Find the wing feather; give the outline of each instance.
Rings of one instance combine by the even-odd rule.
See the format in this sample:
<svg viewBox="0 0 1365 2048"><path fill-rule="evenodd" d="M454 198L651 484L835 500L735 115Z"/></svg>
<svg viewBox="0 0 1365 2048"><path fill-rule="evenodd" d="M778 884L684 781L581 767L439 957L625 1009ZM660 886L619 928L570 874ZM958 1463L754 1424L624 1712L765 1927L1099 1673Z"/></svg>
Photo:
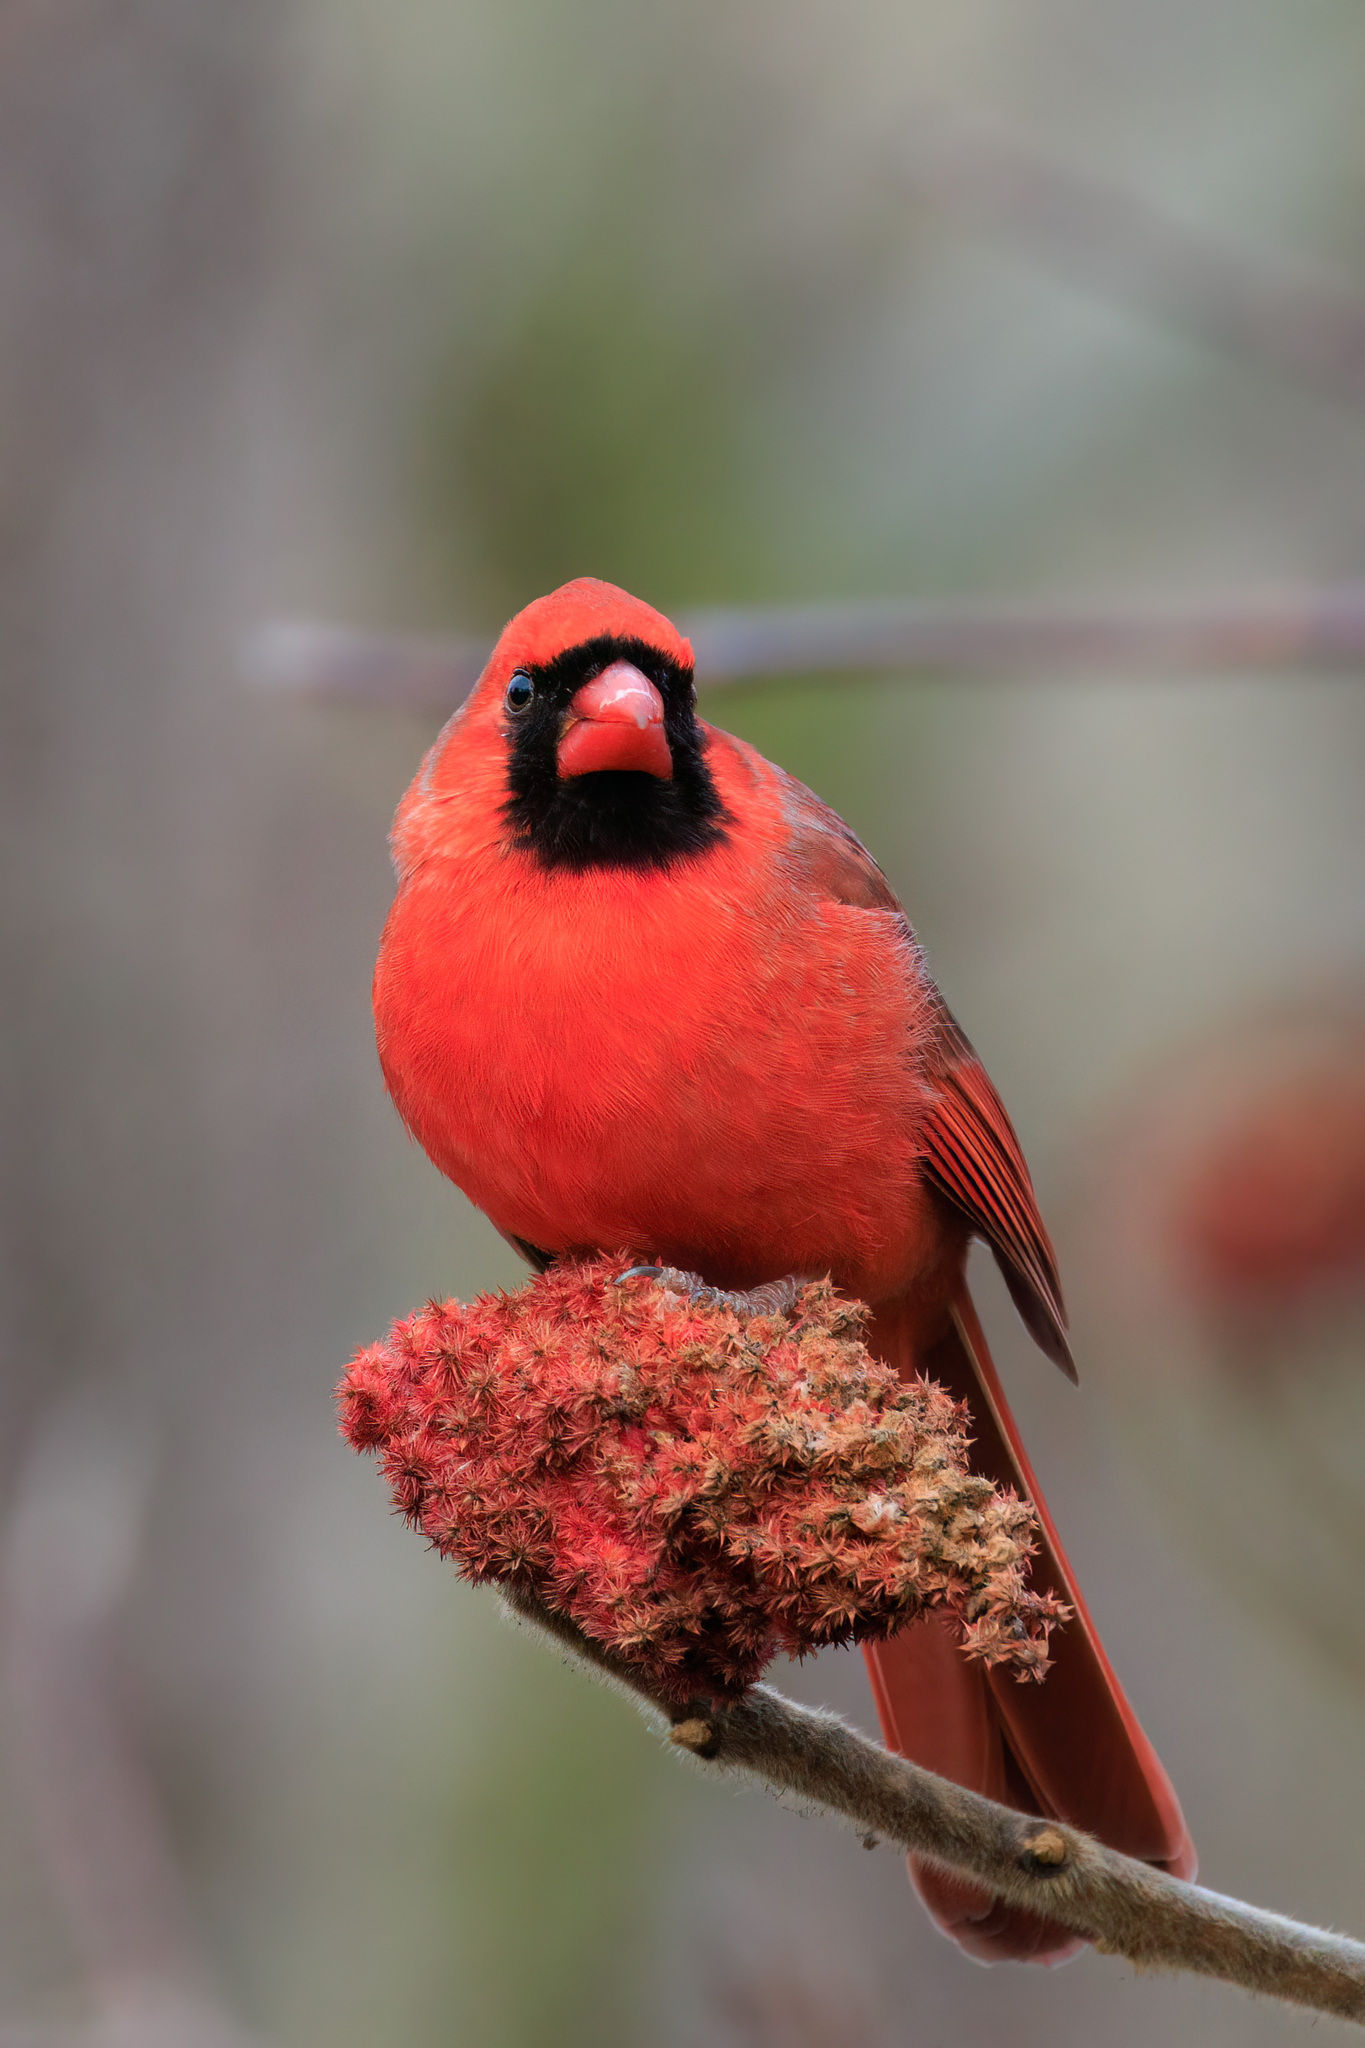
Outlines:
<svg viewBox="0 0 1365 2048"><path fill-rule="evenodd" d="M1028 1168L1010 1119L979 1058L944 1005L935 1060L930 1060L933 1094L924 1128L927 1179L962 1212L989 1244L1020 1315L1042 1350L1074 1381L1077 1377L1067 1338L1067 1321L1054 1251L1039 1212Z"/></svg>
<svg viewBox="0 0 1365 2048"><path fill-rule="evenodd" d="M1029 1171L1010 1119L978 1056L925 973L938 1026L924 1062L931 1095L924 1128L925 1174L931 1186L967 1217L974 1231L988 1241L1020 1315L1041 1349L1074 1381L1077 1377L1067 1338L1067 1324L1055 1254L1039 1212ZM846 824L798 781L783 775L784 794L792 827L790 850L807 881L849 907L904 912L878 864ZM918 957L907 920L905 930Z"/></svg>

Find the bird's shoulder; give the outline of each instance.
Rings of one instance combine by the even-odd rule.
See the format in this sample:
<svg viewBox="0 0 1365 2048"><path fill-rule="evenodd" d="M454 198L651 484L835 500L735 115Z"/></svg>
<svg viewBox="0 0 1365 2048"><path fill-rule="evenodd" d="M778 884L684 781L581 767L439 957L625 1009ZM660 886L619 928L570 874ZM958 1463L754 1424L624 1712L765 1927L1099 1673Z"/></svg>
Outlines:
<svg viewBox="0 0 1365 2048"><path fill-rule="evenodd" d="M707 756L727 805L743 814L759 813L785 867L804 890L846 907L894 913L909 929L902 906L883 870L857 835L834 810L794 776L767 759L746 742L709 727Z"/></svg>

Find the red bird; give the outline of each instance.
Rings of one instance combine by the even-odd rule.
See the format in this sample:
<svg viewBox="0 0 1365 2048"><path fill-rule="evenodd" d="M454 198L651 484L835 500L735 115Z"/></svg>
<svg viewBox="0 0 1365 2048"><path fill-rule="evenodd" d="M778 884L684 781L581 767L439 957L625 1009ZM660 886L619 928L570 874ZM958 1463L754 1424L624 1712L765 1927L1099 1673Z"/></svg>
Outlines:
<svg viewBox="0 0 1365 2048"><path fill-rule="evenodd" d="M822 1273L873 1307L872 1348L903 1373L924 1372L971 1406L976 1467L1033 1498L1044 1534L1033 1579L1075 1607L1043 1686L1022 1685L965 1660L944 1623L924 1619L866 1653L886 1741L913 1760L1016 1807L1083 1826L1121 1850L1189 1877L1195 1856L1172 1787L1125 1699L1096 1637L1021 1444L964 1283L969 1240L987 1239L1024 1321L1043 1351L1074 1379L1054 1258L1015 1134L991 1082L933 984L908 921L880 869L852 832L802 784L696 715L691 646L662 615L608 583L582 578L531 604L508 624L475 691L442 731L401 804L392 840L400 887L382 941L373 992L381 1063L394 1103L428 1155L532 1262L626 1245L727 1289ZM1078 1945L1067 1929L1002 1904L974 1883L911 1863L931 1915L975 1957L1058 1960Z"/></svg>

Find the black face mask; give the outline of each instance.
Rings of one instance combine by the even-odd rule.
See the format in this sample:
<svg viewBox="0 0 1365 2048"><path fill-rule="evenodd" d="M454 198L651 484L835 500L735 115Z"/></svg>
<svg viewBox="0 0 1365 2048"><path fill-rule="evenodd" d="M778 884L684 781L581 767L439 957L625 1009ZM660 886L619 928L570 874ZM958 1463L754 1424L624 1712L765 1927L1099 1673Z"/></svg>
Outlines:
<svg viewBox="0 0 1365 2048"><path fill-rule="evenodd" d="M510 744L509 797L503 809L516 844L533 853L543 868L579 871L597 867L664 868L705 851L723 839L728 818L704 759L703 736L695 714L693 675L641 640L604 635L565 651L549 663L517 669L505 697L504 730ZM567 778L558 775L557 754L562 719L577 691L617 660L628 660L654 683L664 702L664 730L673 763L672 780L633 770L608 770Z"/></svg>

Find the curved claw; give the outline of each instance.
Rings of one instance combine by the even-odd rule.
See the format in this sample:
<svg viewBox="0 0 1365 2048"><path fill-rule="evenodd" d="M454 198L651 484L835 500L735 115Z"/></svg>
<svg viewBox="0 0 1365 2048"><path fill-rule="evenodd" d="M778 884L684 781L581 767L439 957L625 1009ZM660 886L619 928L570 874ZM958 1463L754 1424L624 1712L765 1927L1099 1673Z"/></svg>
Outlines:
<svg viewBox="0 0 1365 2048"><path fill-rule="evenodd" d="M709 1306L728 1308L740 1315L790 1314L803 1287L808 1284L811 1276L793 1275L743 1291L724 1290L710 1285L698 1274L660 1265L637 1265L617 1276L617 1284L636 1278L652 1278L673 1292Z"/></svg>
<svg viewBox="0 0 1365 2048"><path fill-rule="evenodd" d="M775 1281L764 1283L746 1291L729 1293L717 1292L716 1299L746 1315L790 1315L795 1308L800 1294L815 1276L792 1274Z"/></svg>

